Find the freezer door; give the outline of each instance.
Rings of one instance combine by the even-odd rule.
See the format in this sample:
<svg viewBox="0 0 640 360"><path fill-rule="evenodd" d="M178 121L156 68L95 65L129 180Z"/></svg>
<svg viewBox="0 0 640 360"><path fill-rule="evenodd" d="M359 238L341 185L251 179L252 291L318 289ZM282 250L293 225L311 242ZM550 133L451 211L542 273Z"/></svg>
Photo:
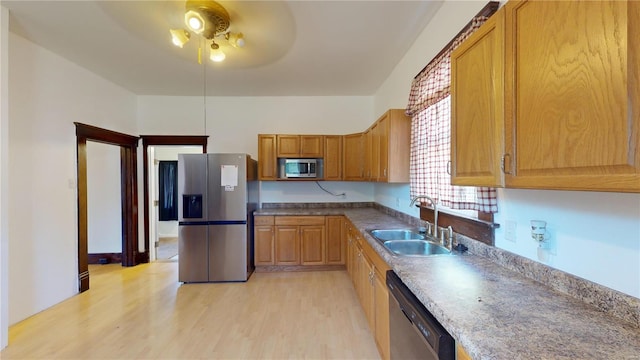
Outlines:
<svg viewBox="0 0 640 360"><path fill-rule="evenodd" d="M241 220L247 221L247 186L246 175L247 154L208 154L208 213L210 221Z"/></svg>
<svg viewBox="0 0 640 360"><path fill-rule="evenodd" d="M178 154L178 209L179 221L207 221L207 193L207 159L206 154Z"/></svg>
<svg viewBox="0 0 640 360"><path fill-rule="evenodd" d="M209 281L246 281L249 275L247 267L248 248L247 245L247 224L239 224L221 225L209 225Z"/></svg>
<svg viewBox="0 0 640 360"><path fill-rule="evenodd" d="M179 281L187 283L190 282L208 282L208 244L207 237L208 227L206 223L198 225L179 225L178 253Z"/></svg>

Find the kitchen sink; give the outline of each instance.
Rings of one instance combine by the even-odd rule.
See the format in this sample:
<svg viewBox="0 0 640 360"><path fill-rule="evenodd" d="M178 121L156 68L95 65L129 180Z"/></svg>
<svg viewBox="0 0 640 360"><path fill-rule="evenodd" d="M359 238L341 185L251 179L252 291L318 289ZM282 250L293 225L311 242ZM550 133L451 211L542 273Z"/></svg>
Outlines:
<svg viewBox="0 0 640 360"><path fill-rule="evenodd" d="M371 230L370 234L375 238L382 241L397 240L424 240L425 236L416 232L412 230L404 229L380 229L378 230Z"/></svg>
<svg viewBox="0 0 640 360"><path fill-rule="evenodd" d="M439 244L425 240L390 240L383 243L384 246L395 254L405 256L419 256L442 255L447 255L452 253L447 248Z"/></svg>
<svg viewBox="0 0 640 360"><path fill-rule="evenodd" d="M427 238L427 236L410 229L376 229L367 231L388 250L397 255L404 256L423 256L444 255L451 254L450 250L436 242L431 237Z"/></svg>

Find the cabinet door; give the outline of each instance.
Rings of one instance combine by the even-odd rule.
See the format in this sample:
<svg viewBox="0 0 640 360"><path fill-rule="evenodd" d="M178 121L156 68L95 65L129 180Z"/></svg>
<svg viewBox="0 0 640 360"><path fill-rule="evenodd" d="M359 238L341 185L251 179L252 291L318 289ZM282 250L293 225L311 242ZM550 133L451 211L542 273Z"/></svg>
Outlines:
<svg viewBox="0 0 640 360"><path fill-rule="evenodd" d="M378 182L387 182L388 178L388 159L389 155L388 153L389 149L388 142L389 140L388 135L389 115L387 114L379 119L376 129L375 139L377 143L374 147L374 151L376 151L376 156L375 160L377 164L376 173ZM409 156L409 152L405 155Z"/></svg>
<svg viewBox="0 0 640 360"><path fill-rule="evenodd" d="M410 154L411 132L411 119L405 113L405 109L390 109L385 121L390 122L387 126L387 149L385 153L387 157L386 163L388 168L386 181L390 183L408 183L410 179ZM385 164L384 157L379 160Z"/></svg>
<svg viewBox="0 0 640 360"><path fill-rule="evenodd" d="M372 264L362 251L361 249L360 252L359 285L361 294L360 298L362 306L369 324L369 328L374 332L375 324L373 282L373 273L374 269Z"/></svg>
<svg viewBox="0 0 640 360"><path fill-rule="evenodd" d="M300 150L299 148L300 157L307 158L322 158L324 155L324 144L322 135L301 135L300 138Z"/></svg>
<svg viewBox="0 0 640 360"><path fill-rule="evenodd" d="M276 180L277 178L276 142L276 135L258 134L258 176L259 180Z"/></svg>
<svg viewBox="0 0 640 360"><path fill-rule="evenodd" d="M255 252L254 256L255 264L256 266L263 265L275 265L274 252L274 233L273 226L255 226L254 239Z"/></svg>
<svg viewBox="0 0 640 360"><path fill-rule="evenodd" d="M356 258L357 260L357 253L355 249L355 240L353 232L353 225L348 221L346 221L347 233L347 271L353 283L354 281L355 275L355 268L357 263Z"/></svg>
<svg viewBox="0 0 640 360"><path fill-rule="evenodd" d="M504 13L501 8L470 37L453 52L451 58L452 79L451 90L451 183L457 185L493 186L503 186L503 178L500 166L500 160L504 146Z"/></svg>
<svg viewBox="0 0 640 360"><path fill-rule="evenodd" d="M374 271L373 293L374 291L374 304L375 308L374 312L375 324L375 340L383 360L387 360L390 359L389 326L389 299L388 290L386 284L386 274L379 272L377 268Z"/></svg>
<svg viewBox="0 0 640 360"><path fill-rule="evenodd" d="M372 127L370 131L371 133L371 137L370 152L369 156L370 160L370 174L369 179L372 181L380 181L381 167L380 159L381 143L380 145L381 137L381 130L380 121L377 121Z"/></svg>
<svg viewBox="0 0 640 360"><path fill-rule="evenodd" d="M275 265L300 265L300 247L299 230L298 226L290 226L283 225L275 227Z"/></svg>
<svg viewBox="0 0 640 360"><path fill-rule="evenodd" d="M508 187L587 190L640 191L640 127L638 85L638 21L637 3L633 1L509 1L506 5L506 83L506 151L510 161L505 178Z"/></svg>
<svg viewBox="0 0 640 360"><path fill-rule="evenodd" d="M342 180L342 136L334 135L324 136L324 180Z"/></svg>
<svg viewBox="0 0 640 360"><path fill-rule="evenodd" d="M325 264L325 229L324 225L320 226L314 225L309 226L300 226L300 236L302 265L321 265Z"/></svg>
<svg viewBox="0 0 640 360"><path fill-rule="evenodd" d="M365 157L364 154L364 146L363 141L364 137L364 133L357 133L343 136L343 180L358 181L363 180L363 173L364 169L363 165Z"/></svg>
<svg viewBox="0 0 640 360"><path fill-rule="evenodd" d="M374 132L372 127L365 132L364 137L364 144L365 148L364 153L364 179L368 181L375 180L373 176L374 148L373 150L374 144Z"/></svg>
<svg viewBox="0 0 640 360"><path fill-rule="evenodd" d="M343 236L343 216L326 216L326 264L345 264L345 242Z"/></svg>
<svg viewBox="0 0 640 360"><path fill-rule="evenodd" d="M295 158L300 157L300 135L277 135L277 157L290 157Z"/></svg>

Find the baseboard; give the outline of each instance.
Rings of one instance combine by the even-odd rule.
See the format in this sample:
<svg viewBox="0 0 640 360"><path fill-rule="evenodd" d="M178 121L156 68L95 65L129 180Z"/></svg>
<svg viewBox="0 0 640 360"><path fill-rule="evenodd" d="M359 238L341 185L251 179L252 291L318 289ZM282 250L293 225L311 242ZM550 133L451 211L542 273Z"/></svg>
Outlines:
<svg viewBox="0 0 640 360"><path fill-rule="evenodd" d="M88 256L88 264L95 264L116 263L122 263L122 253L89 253Z"/></svg>

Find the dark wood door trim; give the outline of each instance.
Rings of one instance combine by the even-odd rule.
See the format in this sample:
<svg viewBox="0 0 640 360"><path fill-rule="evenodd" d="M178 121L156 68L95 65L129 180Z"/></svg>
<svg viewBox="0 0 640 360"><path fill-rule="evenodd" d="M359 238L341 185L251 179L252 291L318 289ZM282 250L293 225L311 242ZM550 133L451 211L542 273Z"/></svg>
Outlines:
<svg viewBox="0 0 640 360"><path fill-rule="evenodd" d="M207 147L208 136L184 136L162 135L141 135L143 146L143 183L144 231L144 241L145 247L143 251L139 253L138 263L149 263L150 238L149 237L150 228L149 207L149 184L148 146L160 146L164 145L175 146L202 146L202 153L206 153Z"/></svg>
<svg viewBox="0 0 640 360"><path fill-rule="evenodd" d="M76 129L77 150L78 234L78 269L79 291L83 292L89 289L88 254L87 171L87 159L86 144L88 140L112 145L120 146L121 168L122 220L122 266L136 266L138 243L137 200L137 146L139 138L137 137L80 123L74 122Z"/></svg>

